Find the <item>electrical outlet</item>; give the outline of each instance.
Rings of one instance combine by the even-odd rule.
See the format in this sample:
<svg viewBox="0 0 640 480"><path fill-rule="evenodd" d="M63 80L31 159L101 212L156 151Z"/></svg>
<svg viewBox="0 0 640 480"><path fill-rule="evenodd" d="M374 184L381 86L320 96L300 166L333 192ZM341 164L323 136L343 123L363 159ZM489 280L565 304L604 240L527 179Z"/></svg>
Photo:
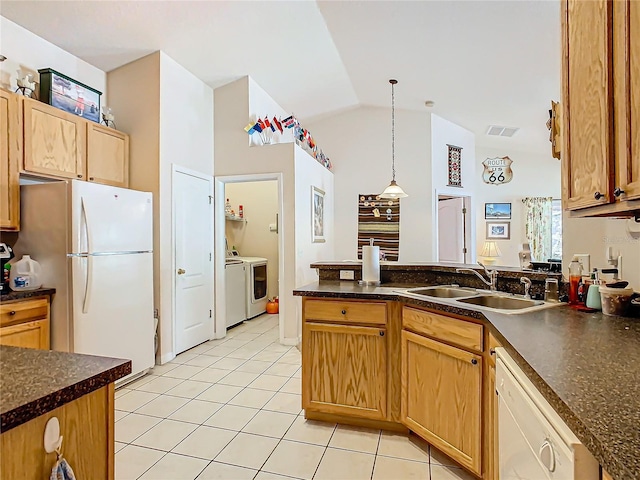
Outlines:
<svg viewBox="0 0 640 480"><path fill-rule="evenodd" d="M352 270L340 270L340 279L343 280L354 280L355 276L354 277L355 272Z"/></svg>

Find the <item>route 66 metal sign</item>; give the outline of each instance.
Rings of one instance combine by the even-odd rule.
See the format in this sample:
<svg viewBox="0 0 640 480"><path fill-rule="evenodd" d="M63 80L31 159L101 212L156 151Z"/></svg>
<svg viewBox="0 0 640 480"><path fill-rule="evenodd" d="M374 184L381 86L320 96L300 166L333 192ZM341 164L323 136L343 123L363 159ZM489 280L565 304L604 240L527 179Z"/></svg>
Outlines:
<svg viewBox="0 0 640 480"><path fill-rule="evenodd" d="M513 177L513 172L511 168L512 160L507 156L503 157L487 158L482 163L484 170L482 176L484 182L488 184L496 185L509 183Z"/></svg>

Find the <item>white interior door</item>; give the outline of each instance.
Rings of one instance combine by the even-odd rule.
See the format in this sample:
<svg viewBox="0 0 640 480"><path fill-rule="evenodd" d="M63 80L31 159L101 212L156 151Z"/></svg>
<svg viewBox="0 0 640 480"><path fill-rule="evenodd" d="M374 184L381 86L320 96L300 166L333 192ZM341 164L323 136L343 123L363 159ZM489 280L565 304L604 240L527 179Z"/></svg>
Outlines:
<svg viewBox="0 0 640 480"><path fill-rule="evenodd" d="M463 213L464 205L464 201L463 197L457 197L438 201L438 249L440 262L464 263L464 217Z"/></svg>
<svg viewBox="0 0 640 480"><path fill-rule="evenodd" d="M213 307L214 299L212 250L213 244L213 207L211 203L213 192L213 178L183 169L179 167L174 167L172 185L175 250L174 272L175 296L174 330L175 334L175 354L180 353L194 346L213 338L214 332Z"/></svg>

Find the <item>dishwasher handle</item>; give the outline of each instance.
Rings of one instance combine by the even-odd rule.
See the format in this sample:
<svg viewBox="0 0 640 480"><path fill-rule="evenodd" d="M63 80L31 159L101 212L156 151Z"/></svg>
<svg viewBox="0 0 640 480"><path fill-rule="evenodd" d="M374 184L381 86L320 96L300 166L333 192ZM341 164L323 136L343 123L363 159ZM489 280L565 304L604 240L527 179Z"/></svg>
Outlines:
<svg viewBox="0 0 640 480"><path fill-rule="evenodd" d="M539 457L542 463L550 472L554 472L556 467L555 451L552 445L547 438L542 444L539 450Z"/></svg>

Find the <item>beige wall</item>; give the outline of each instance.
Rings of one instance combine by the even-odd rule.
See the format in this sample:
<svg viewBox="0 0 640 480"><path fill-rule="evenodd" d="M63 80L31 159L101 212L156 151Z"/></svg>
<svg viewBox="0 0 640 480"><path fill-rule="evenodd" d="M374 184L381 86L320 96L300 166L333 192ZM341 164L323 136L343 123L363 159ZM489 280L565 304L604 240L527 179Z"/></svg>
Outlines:
<svg viewBox="0 0 640 480"><path fill-rule="evenodd" d="M233 209L238 213L238 205L243 205L245 222L226 221L226 235L229 247L235 246L241 255L268 258L268 297L274 297L278 295L278 233L270 230L269 226L276 223L276 218L278 211L278 193L277 180L265 181L234 183L230 183L225 186L225 198L229 198Z"/></svg>

